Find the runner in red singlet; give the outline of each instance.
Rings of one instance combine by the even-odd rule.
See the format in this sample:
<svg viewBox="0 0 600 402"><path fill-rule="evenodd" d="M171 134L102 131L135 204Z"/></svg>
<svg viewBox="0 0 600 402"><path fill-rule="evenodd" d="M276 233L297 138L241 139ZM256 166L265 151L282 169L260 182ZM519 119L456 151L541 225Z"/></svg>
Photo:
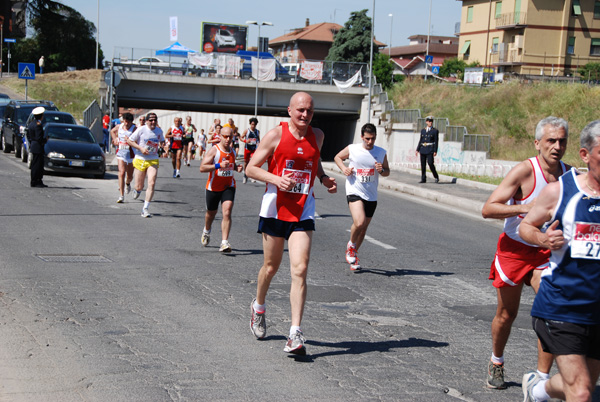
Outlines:
<svg viewBox="0 0 600 402"><path fill-rule="evenodd" d="M301 355L306 353L304 336L300 327L306 298L306 279L314 228L315 202L313 186L317 177L331 194L337 191L336 181L325 174L321 165L320 150L323 143L324 135L320 129L309 127L314 111L313 98L308 94L301 91L292 96L288 109L291 120L269 131L260 143L254 155L249 162L246 169L247 176L267 183L267 188L262 201L258 231L263 237L264 262L258 275L256 297L251 304L251 330L258 339L264 338L266 334L265 305L268 288L281 263L285 242L287 238L290 261L291 281L290 298L292 319L289 336L283 352ZM260 167L268 160L268 171Z"/></svg>
<svg viewBox="0 0 600 402"><path fill-rule="evenodd" d="M168 129L167 134L166 132L165 137L171 140L170 149L172 158L173 172L173 178L179 178L180 176L181 159L183 150L184 149L183 144L184 129L182 125L182 117L174 117L174 125Z"/></svg>

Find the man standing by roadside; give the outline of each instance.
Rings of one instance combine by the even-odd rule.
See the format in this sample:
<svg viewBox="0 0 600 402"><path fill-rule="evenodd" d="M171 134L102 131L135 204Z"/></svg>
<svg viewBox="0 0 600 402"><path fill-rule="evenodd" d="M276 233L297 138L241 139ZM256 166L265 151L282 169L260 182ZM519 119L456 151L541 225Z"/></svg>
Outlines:
<svg viewBox="0 0 600 402"><path fill-rule="evenodd" d="M542 378L535 372L526 373L523 377L522 385L525 401L543 401L553 398L569 401L591 401L600 371L600 143L600 119L587 125L580 134L580 157L587 166L589 172L580 174L574 170L560 177L559 182L549 184L541 193L538 199L521 224L519 234L525 241L551 251L550 267L542 273L539 291L534 301L531 313L533 326L545 351L553 354L560 372L549 379ZM541 228L549 223L546 230Z"/></svg>
<svg viewBox="0 0 600 402"><path fill-rule="evenodd" d="M489 279L493 280L493 285L496 289L498 302L496 314L492 322L492 355L488 366L487 387L501 389L506 388L504 377L504 350L510 334L512 324L517 316L523 284L530 285L537 292L542 270L548 267L549 251L527 242L519 236L518 228L526 214L531 210L536 198L548 183L556 182L563 173L570 168L560 161L566 150L568 135L568 123L563 119L550 116L538 122L535 135L535 146L539 154L515 166L491 195L482 209L483 218L505 219L504 230L499 239L495 258L492 264ZM538 344L538 374L547 378L553 361L552 356L542 351Z"/></svg>
<svg viewBox="0 0 600 402"><path fill-rule="evenodd" d="M351 144L338 153L334 158L335 163L346 176L346 190L347 200L353 221L351 228L350 240L347 245L346 260L350 265L351 271L356 271L361 269L357 253L364 239L366 232L377 206L377 191L379 175L389 177L390 171L385 149L374 145L377 137L376 127L368 122L361 129L362 144ZM343 163L345 159L349 159L348 168Z"/></svg>
<svg viewBox="0 0 600 402"><path fill-rule="evenodd" d="M222 240L219 252L231 252L231 246L228 239L231 228L231 217L235 196L236 186L233 174L233 170L242 171L242 166L235 163L236 159L235 151L231 147L233 139L233 133L231 128L222 128L220 135L220 143L212 147L206 154L202 161L200 168L200 172L210 174L206 184L206 204L207 210L205 216L205 223L201 240L201 244L206 247L209 243L212 224L218 211L219 202L222 206L222 213L223 217L221 225L222 233Z"/></svg>
<svg viewBox="0 0 600 402"><path fill-rule="evenodd" d="M126 139L128 144L138 150L133 161L133 165L137 172L135 176L134 200L138 198L143 188L146 175L148 175L148 186L146 191L145 200L141 215L143 217L149 218L152 216L149 212L149 206L154 194L155 185L159 166L158 151L159 147L164 146L165 139L162 130L157 125L157 114L150 112L146 118L146 125L139 128L130 136Z"/></svg>
<svg viewBox="0 0 600 402"><path fill-rule="evenodd" d="M312 186L317 177L331 194L337 191L336 181L325 174L321 164L320 151L324 138L323 132L319 129L313 129L310 125L314 112L314 104L311 96L303 91L292 95L288 109L291 120L269 131L259 145L246 170L248 177L268 183L262 201L258 231L263 237L264 262L258 274L256 298L251 302L251 330L258 340L266 336L265 302L269 286L281 263L286 238L288 243L291 277L290 301L291 305L291 325L288 339L283 352L301 355L306 354L305 339L300 327L306 298L306 280L312 240L312 234L315 229L315 199ZM260 168L268 160L268 171Z"/></svg>
<svg viewBox="0 0 600 402"><path fill-rule="evenodd" d="M43 188L48 186L43 183L44 163L44 146L46 142L42 124L43 115L45 112L45 108L41 107L36 107L32 112L35 118L29 125L27 128L27 134L30 145L30 152L32 156L30 186Z"/></svg>
<svg viewBox="0 0 600 402"><path fill-rule="evenodd" d="M439 182L439 177L434 164L434 158L437 154L439 137L439 132L436 128L432 127L433 123L433 117L429 115L426 119L426 128L422 129L420 138L415 155L420 154L421 170L421 179L420 183L426 183L426 163L428 164L437 184Z"/></svg>

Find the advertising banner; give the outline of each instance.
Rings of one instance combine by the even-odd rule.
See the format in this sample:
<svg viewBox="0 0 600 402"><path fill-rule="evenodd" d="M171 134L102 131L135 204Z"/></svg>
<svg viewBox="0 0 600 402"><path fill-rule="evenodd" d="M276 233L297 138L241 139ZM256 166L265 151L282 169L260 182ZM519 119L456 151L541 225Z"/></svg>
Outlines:
<svg viewBox="0 0 600 402"><path fill-rule="evenodd" d="M178 39L178 20L176 16L175 16L170 17L170 40L173 41L177 41Z"/></svg>
<svg viewBox="0 0 600 402"><path fill-rule="evenodd" d="M214 52L221 53L235 53L240 50L246 50L247 38L247 26L217 23L202 22L201 45L202 52L210 53Z"/></svg>
<svg viewBox="0 0 600 402"><path fill-rule="evenodd" d="M316 62L304 61L302 63L300 75L303 78L307 80L321 80L323 71L323 62Z"/></svg>

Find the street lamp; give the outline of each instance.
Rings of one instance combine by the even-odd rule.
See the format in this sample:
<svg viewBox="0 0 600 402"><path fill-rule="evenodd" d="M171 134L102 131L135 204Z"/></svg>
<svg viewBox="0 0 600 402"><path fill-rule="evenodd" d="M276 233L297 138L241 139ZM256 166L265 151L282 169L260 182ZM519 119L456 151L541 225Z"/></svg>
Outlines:
<svg viewBox="0 0 600 402"><path fill-rule="evenodd" d="M246 21L246 24L251 25L258 25L257 52L256 82L255 95L255 111L254 116L257 117L258 94L259 69L260 63L260 26L273 26L272 22L263 22L259 23L256 21Z"/></svg>
<svg viewBox="0 0 600 402"><path fill-rule="evenodd" d="M371 103L373 74L373 61L374 43L373 45L374 39L375 15L375 0L373 0L372 5L372 15L371 38L370 56L369 67L369 87L368 110L368 115L367 122L370 123L371 115Z"/></svg>
<svg viewBox="0 0 600 402"><path fill-rule="evenodd" d="M429 56L429 50L431 26L431 20L432 4L432 0L430 0L429 12L428 31L427 40L426 55L426 61ZM425 67L426 67L425 74L425 81L427 80L428 76L428 69L429 67L427 61L426 62Z"/></svg>
<svg viewBox="0 0 600 402"><path fill-rule="evenodd" d="M393 14L390 13L389 16L391 18L390 27L390 34L389 51L389 56L391 59L391 53L392 41L392 37L393 19Z"/></svg>

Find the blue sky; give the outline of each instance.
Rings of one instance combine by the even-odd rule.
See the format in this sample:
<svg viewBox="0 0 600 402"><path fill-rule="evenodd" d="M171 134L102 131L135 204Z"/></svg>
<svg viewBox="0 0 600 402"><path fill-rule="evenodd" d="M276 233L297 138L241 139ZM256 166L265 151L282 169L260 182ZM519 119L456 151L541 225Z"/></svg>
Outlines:
<svg viewBox="0 0 600 402"><path fill-rule="evenodd" d="M174 0L168 1L148 0L141 2L126 0L62 0L61 2L77 10L86 18L96 24L99 16L100 44L107 60L112 57L114 47L160 49L170 45L169 34L169 16L178 16L179 42L195 50L200 48L201 25L202 21L244 25L246 20L266 21L274 23L273 27L266 26L261 28L261 36L273 38L283 35L291 30L305 25L306 18L310 19L311 24L322 22L335 22L343 26L352 12L372 8L373 0L347 0L341 1L305 0L301 1L277 0L244 1L238 0ZM387 44L390 42L390 29L392 36L392 46L408 45L408 36L416 34L427 34L430 2L409 0L375 0L375 31L376 39ZM432 0L431 34L449 36L454 34L456 23L460 21L460 13L462 2L453 0ZM256 46L257 26L250 26L249 31L248 46Z"/></svg>

